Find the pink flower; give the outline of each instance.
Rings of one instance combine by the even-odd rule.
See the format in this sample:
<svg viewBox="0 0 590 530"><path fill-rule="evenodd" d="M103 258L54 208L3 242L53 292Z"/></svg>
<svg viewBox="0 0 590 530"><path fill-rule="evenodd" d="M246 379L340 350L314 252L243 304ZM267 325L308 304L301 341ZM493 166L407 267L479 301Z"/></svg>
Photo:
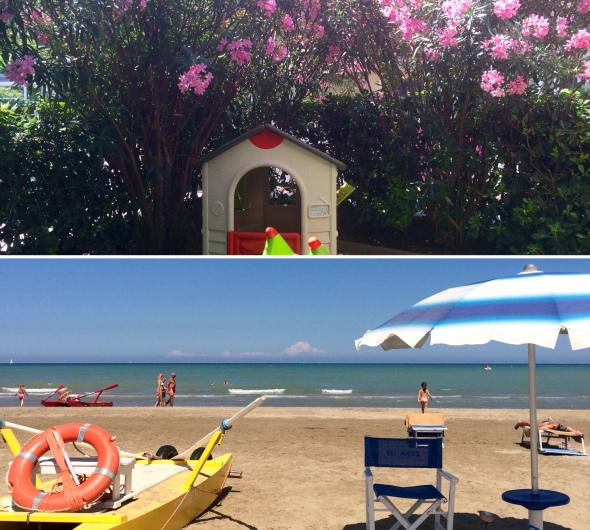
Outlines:
<svg viewBox="0 0 590 530"><path fill-rule="evenodd" d="M439 37L439 41L442 47L450 46L456 46L458 43L454 37L457 35L457 31L460 25L456 23L450 23L444 31L437 30Z"/></svg>
<svg viewBox="0 0 590 530"><path fill-rule="evenodd" d="M203 94L213 78L211 73L205 73L207 66L201 62L200 64L194 65L184 74L179 77L179 89L184 94L191 88L193 88L195 94L199 95Z"/></svg>
<svg viewBox="0 0 590 530"><path fill-rule="evenodd" d="M0 20L1 20L5 23L9 22L10 21L14 18L14 15L7 12L2 12L0 15Z"/></svg>
<svg viewBox="0 0 590 530"><path fill-rule="evenodd" d="M520 3L519 0L499 0L494 3L494 11L497 16L502 19L509 19L515 15L520 7Z"/></svg>
<svg viewBox="0 0 590 530"><path fill-rule="evenodd" d="M231 60L235 62L238 66L242 66L246 63L251 61L251 53L245 48L252 49L252 42L246 39L242 39L233 42L227 45L227 48L230 52L230 56Z"/></svg>
<svg viewBox="0 0 590 530"><path fill-rule="evenodd" d="M462 14L469 10L471 7L473 2L470 0L445 0L442 4L442 9L449 19L453 21L461 18Z"/></svg>
<svg viewBox="0 0 590 530"><path fill-rule="evenodd" d="M441 54L441 52L437 50L435 50L431 48L427 48L425 51L425 54L428 60L433 61L437 61Z"/></svg>
<svg viewBox="0 0 590 530"><path fill-rule="evenodd" d="M140 7L144 9L147 7L147 1L145 0L141 0L140 3Z"/></svg>
<svg viewBox="0 0 590 530"><path fill-rule="evenodd" d="M40 42L46 44L48 41L49 36L46 34L38 30L35 30L35 34Z"/></svg>
<svg viewBox="0 0 590 530"><path fill-rule="evenodd" d="M5 73L7 79L18 85L25 87L31 86L27 81L27 76L35 74L34 66L35 62L34 58L26 54L23 59L24 60L16 59L10 62L6 68Z"/></svg>
<svg viewBox="0 0 590 530"><path fill-rule="evenodd" d="M220 41L219 46L218 44L217 48L219 51L223 51L226 47L229 41L225 38L222 38Z"/></svg>
<svg viewBox="0 0 590 530"><path fill-rule="evenodd" d="M577 9L579 12L583 14L588 12L589 10L590 12L590 0L583 0L578 4Z"/></svg>
<svg viewBox="0 0 590 530"><path fill-rule="evenodd" d="M523 20L523 28L522 33L524 36L528 36L532 33L536 36L541 39L547 35L549 31L549 21L545 18L534 14Z"/></svg>
<svg viewBox="0 0 590 530"><path fill-rule="evenodd" d="M532 47L531 43L525 40L521 41L519 41L515 39L511 39L510 42L510 48L516 53L524 54L528 52Z"/></svg>
<svg viewBox="0 0 590 530"><path fill-rule="evenodd" d="M508 83L507 93L513 95L519 95L523 94L526 89L527 85L524 80L523 76L518 76L516 80Z"/></svg>
<svg viewBox="0 0 590 530"><path fill-rule="evenodd" d="M504 93L500 86L504 83L504 78L498 71L494 70L490 70L483 73L481 86L484 91L489 92L495 97L500 97L504 95Z"/></svg>
<svg viewBox="0 0 590 530"><path fill-rule="evenodd" d="M582 78L580 79L590 80L590 61L583 61L583 65L584 71L578 74L577 73L577 77Z"/></svg>
<svg viewBox="0 0 590 530"><path fill-rule="evenodd" d="M491 45L492 47L490 53L494 58L499 59L504 59L508 58L508 53L511 47L510 40L505 36L500 34L495 36L491 39L483 43L483 48L487 50Z"/></svg>
<svg viewBox="0 0 590 530"><path fill-rule="evenodd" d="M574 36L572 36L565 46L565 49L569 51L573 48L576 48L588 50L590 49L590 34L586 29L579 30Z"/></svg>
<svg viewBox="0 0 590 530"><path fill-rule="evenodd" d="M266 0L266 3L261 0L256 5L261 8L265 11L265 17L269 17L275 12L276 8L276 1L274 0Z"/></svg>
<svg viewBox="0 0 590 530"><path fill-rule="evenodd" d="M314 26L313 26L316 31L316 32L314 36L316 39L320 39L324 34L325 30L323 26L316 23L314 23Z"/></svg>
<svg viewBox="0 0 590 530"><path fill-rule="evenodd" d="M556 25L556 31L558 36L562 38L566 36L567 34L566 30L568 26L568 19L564 17L558 17Z"/></svg>
<svg viewBox="0 0 590 530"><path fill-rule="evenodd" d="M288 32L294 31L296 29L295 28L292 17L290 15L286 14L282 17L281 21L283 25L283 31Z"/></svg>

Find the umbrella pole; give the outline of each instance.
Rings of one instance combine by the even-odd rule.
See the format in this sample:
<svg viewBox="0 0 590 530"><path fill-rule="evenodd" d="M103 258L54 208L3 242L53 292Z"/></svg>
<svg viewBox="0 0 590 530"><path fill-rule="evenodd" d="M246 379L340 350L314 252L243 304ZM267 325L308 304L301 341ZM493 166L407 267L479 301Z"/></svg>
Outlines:
<svg viewBox="0 0 590 530"><path fill-rule="evenodd" d="M538 494L538 440L539 434L537 426L536 393L536 378L535 369L536 365L535 350L535 345L528 343L528 350L529 374L529 397L530 419L530 442L531 464L531 491L533 495ZM529 510L529 529L539 530L543 530L543 514L542 510Z"/></svg>

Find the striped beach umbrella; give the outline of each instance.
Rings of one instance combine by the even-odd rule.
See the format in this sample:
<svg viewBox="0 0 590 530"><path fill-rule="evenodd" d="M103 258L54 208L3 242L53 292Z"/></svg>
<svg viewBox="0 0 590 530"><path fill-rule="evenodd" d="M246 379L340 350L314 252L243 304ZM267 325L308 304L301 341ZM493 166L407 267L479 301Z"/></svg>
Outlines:
<svg viewBox="0 0 590 530"><path fill-rule="evenodd" d="M542 530L542 508L569 501L566 496L554 495L546 490L539 490L537 452L538 441L535 382L535 345L554 349L559 333L567 333L573 350L590 347L590 274L562 273L542 273L533 265L527 265L524 271L516 276L492 280L449 289L423 300L375 329L366 332L364 336L356 341L357 350L363 345L380 346L385 350L422 347L430 336L430 344L467 345L485 344L492 340L515 345L528 344L531 459L531 490L521 490L524 500L517 503L529 509L529 528Z"/></svg>

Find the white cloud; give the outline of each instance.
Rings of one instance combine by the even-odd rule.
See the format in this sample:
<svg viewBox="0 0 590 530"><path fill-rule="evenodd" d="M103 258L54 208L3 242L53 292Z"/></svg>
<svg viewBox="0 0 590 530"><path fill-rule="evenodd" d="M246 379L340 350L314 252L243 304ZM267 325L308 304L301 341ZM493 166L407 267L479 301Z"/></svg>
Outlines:
<svg viewBox="0 0 590 530"><path fill-rule="evenodd" d="M283 353L294 356L306 353L324 353L326 351L312 347L308 342L304 341L300 341L285 349L284 348Z"/></svg>
<svg viewBox="0 0 590 530"><path fill-rule="evenodd" d="M179 350L174 350L167 353L165 357L172 358L194 358L198 356L197 354L191 353L183 352Z"/></svg>

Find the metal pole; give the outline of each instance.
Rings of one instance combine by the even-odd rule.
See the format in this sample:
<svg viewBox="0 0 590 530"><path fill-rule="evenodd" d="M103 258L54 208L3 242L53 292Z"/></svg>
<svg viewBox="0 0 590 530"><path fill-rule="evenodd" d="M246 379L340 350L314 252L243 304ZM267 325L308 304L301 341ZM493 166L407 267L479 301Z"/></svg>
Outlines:
<svg viewBox="0 0 590 530"><path fill-rule="evenodd" d="M535 371L536 367L535 350L535 345L528 343L528 350L529 374L529 396L530 418L530 441L531 463L531 491L533 495L538 495L538 441L539 435L537 423ZM543 514L542 510L529 510L529 530L543 530Z"/></svg>
<svg viewBox="0 0 590 530"><path fill-rule="evenodd" d="M538 435L537 418L536 401L535 368L535 344L528 344L529 378L529 396L530 418L530 433L531 467L531 478L532 494L538 493Z"/></svg>

